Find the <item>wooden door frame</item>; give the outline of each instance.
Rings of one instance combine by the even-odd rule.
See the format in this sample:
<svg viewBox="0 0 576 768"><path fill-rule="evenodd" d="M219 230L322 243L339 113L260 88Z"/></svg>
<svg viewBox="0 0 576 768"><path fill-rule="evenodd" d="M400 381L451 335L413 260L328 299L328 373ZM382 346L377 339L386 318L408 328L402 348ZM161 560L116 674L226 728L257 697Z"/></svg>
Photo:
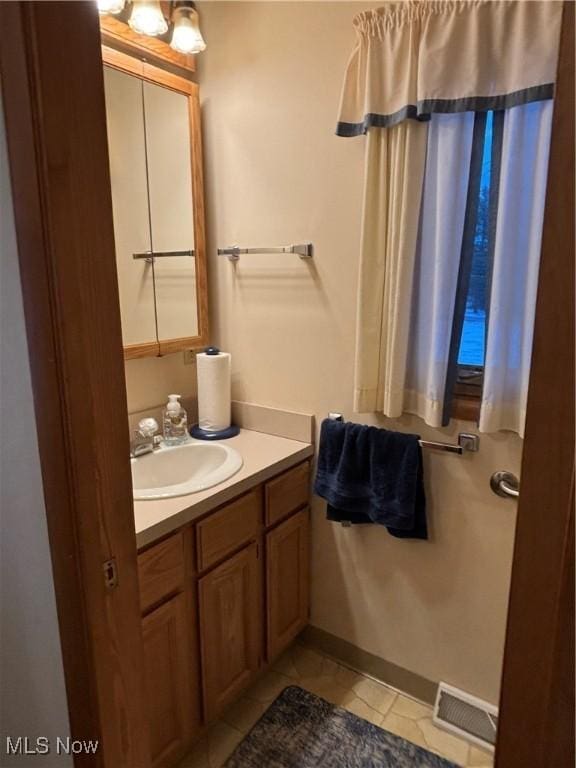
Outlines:
<svg viewBox="0 0 576 768"><path fill-rule="evenodd" d="M149 768L143 674L143 650L139 608L135 531L130 472L126 397L116 269L98 13L95 2L0 2L0 67L19 259L43 483L72 738L99 740L99 750L94 756L76 755L75 765L108 768ZM103 563L114 558L119 580L116 588L105 586Z"/></svg>
<svg viewBox="0 0 576 768"><path fill-rule="evenodd" d="M573 768L574 763L574 221L574 2L565 2L554 110L547 192L524 449L501 692L496 768Z"/></svg>
<svg viewBox="0 0 576 768"><path fill-rule="evenodd" d="M76 765L110 768L145 768L149 767L143 688L143 659L136 566L136 550L129 470L126 403L107 150L98 15L93 2L58 3L50 2L1 2L0 7L0 63L23 294L46 507L72 736L100 739L101 748L95 756L76 756ZM573 684L573 621L567 621L573 602L573 501L574 437L573 364L574 312L573 276L574 146L573 55L574 9L570 2L565 9L553 137L517 535L515 546L496 761L497 768L560 768L570 756L573 700L561 683ZM119 587L108 591L103 582L102 563L113 556L119 568ZM568 720L562 720L557 691L568 701Z"/></svg>

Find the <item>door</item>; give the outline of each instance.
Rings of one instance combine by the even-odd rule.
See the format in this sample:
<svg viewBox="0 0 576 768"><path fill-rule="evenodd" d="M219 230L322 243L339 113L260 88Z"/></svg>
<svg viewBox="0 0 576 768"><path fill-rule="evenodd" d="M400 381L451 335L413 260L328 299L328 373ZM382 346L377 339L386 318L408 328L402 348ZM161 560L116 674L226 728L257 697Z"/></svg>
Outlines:
<svg viewBox="0 0 576 768"><path fill-rule="evenodd" d="M506 639L495 762L496 768L522 768L529 765L541 768L567 768L575 765L574 748L574 236L574 3L565 2L555 100L528 403Z"/></svg>
<svg viewBox="0 0 576 768"><path fill-rule="evenodd" d="M261 611L262 602L261 595L262 586L261 567L258 544L254 543L199 580L200 627L205 721L210 722L251 682L260 667L262 650Z"/></svg>
<svg viewBox="0 0 576 768"><path fill-rule="evenodd" d="M192 691L191 686L188 620L185 594L173 598L143 618L143 631L146 692L149 721L149 733L150 749L153 768L172 765L186 751L191 737L194 716L191 700Z"/></svg>
<svg viewBox="0 0 576 768"><path fill-rule="evenodd" d="M270 661L281 653L307 624L309 609L309 510L305 509L295 515L267 534L266 543L267 597L267 657Z"/></svg>
<svg viewBox="0 0 576 768"><path fill-rule="evenodd" d="M98 740L98 753L75 756L75 764L97 768L149 768L143 677L143 650L138 594L135 533L130 473L126 399L114 243L98 15L95 3L20 2L0 3L0 65L20 269L46 511L72 740Z"/></svg>

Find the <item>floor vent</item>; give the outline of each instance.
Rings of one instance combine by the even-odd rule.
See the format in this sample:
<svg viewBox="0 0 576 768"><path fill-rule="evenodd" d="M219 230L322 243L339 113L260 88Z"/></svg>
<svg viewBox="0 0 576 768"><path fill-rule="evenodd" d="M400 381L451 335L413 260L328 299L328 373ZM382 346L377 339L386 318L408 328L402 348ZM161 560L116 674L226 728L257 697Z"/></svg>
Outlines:
<svg viewBox="0 0 576 768"><path fill-rule="evenodd" d="M489 750L493 751L495 746L498 718L498 709L494 706L465 692L441 682L438 689L435 706L433 719L436 725Z"/></svg>

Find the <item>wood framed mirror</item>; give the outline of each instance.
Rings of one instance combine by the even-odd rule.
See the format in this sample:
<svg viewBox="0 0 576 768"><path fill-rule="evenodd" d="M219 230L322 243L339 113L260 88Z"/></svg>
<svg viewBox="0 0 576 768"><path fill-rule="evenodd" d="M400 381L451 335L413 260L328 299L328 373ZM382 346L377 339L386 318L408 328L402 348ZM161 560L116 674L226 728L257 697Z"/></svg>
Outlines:
<svg viewBox="0 0 576 768"><path fill-rule="evenodd" d="M200 124L199 87L193 82L113 49L102 46L116 254L125 359L162 355L205 346L208 338L208 318L202 150Z"/></svg>

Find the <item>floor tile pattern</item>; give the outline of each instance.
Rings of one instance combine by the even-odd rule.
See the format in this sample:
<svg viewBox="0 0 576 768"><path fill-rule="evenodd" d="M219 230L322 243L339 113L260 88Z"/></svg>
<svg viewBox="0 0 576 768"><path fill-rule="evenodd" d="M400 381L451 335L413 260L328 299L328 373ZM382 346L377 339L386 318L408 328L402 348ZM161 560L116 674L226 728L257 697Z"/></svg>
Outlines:
<svg viewBox="0 0 576 768"><path fill-rule="evenodd" d="M220 768L238 744L280 692L287 686L295 684L381 727L466 768L492 768L493 758L489 752L472 746L466 741L437 728L432 721L432 707L408 697L385 685L343 666L307 647L295 645L284 654L262 678L257 682L210 727L206 735L182 761L179 768Z"/></svg>

